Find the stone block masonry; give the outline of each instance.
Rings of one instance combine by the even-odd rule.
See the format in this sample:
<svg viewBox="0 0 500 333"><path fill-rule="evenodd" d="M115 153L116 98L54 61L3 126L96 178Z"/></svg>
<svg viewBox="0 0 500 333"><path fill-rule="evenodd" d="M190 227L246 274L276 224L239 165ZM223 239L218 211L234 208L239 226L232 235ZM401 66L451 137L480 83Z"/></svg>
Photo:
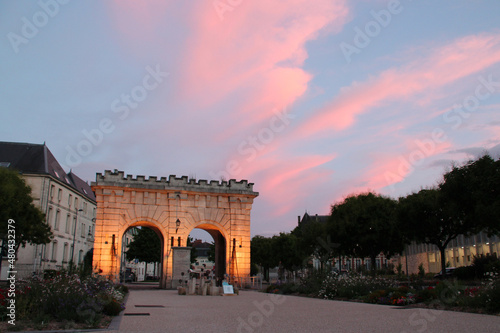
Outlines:
<svg viewBox="0 0 500 333"><path fill-rule="evenodd" d="M114 171L106 170L104 174L98 173L92 187L96 195L97 206L96 231L94 249L94 271L115 281L119 279L123 235L130 228L140 226L151 228L157 232L162 242L162 258L161 287L171 288L173 279L176 274L173 264L173 248L178 247L185 247L189 233L195 228L206 230L216 241L216 261L217 275L221 277L227 274L233 279L249 276L250 272L250 215L253 201L259 194L253 191L253 184L245 180L213 181L191 179L185 176L179 178L172 175L166 178L125 175L123 171Z"/></svg>

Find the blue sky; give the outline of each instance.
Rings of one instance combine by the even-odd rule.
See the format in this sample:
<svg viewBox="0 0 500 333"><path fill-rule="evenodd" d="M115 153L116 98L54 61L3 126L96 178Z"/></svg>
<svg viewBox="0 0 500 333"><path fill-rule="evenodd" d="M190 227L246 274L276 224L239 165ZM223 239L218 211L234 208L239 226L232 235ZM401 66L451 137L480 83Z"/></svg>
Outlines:
<svg viewBox="0 0 500 333"><path fill-rule="evenodd" d="M259 193L252 212L252 234L270 235L293 229L303 212L328 214L331 205L348 195L369 190L396 198L435 184L452 163L460 163L487 150L496 157L500 152L500 23L500 1L301 1L140 1L4 1L0 1L0 141L46 143L62 165L89 181L106 169L119 169L129 174L153 176L186 175L204 179L248 179Z"/></svg>

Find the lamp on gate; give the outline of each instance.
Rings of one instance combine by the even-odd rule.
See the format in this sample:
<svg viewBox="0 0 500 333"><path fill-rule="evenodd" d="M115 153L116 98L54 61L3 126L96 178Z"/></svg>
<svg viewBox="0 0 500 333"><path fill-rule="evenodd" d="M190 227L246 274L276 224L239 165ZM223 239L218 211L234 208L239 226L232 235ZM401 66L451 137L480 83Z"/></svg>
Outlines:
<svg viewBox="0 0 500 333"><path fill-rule="evenodd" d="M178 218L176 221L176 234L180 226L181 222Z"/></svg>

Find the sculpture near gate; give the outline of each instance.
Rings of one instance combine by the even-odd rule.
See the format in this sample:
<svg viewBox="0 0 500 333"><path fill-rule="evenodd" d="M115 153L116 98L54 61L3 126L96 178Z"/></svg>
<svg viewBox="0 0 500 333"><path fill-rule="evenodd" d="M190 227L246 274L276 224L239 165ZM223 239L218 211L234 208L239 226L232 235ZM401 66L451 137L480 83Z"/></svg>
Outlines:
<svg viewBox="0 0 500 333"><path fill-rule="evenodd" d="M124 176L124 172L107 170L102 174L98 173L92 187L96 195L97 207L93 263L94 271L115 281L119 279L123 235L130 228L140 226L152 228L158 234L162 244L163 257L160 286L164 288L175 287L181 272L176 272L173 265L173 254L176 248L182 248L186 246L189 233L195 228L206 230L214 238L216 250L216 275L221 278L227 273L231 279L240 279L250 275L250 216L253 200L259 194L253 191L253 185L245 180L211 181L190 179L186 176L179 178L172 176L162 178L138 176L134 178L130 175Z"/></svg>

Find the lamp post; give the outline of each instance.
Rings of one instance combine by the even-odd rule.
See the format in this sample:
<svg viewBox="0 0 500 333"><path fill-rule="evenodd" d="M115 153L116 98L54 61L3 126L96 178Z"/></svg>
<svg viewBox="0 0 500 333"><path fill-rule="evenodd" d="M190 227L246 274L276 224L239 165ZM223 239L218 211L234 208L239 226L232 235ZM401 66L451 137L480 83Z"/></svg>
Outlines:
<svg viewBox="0 0 500 333"><path fill-rule="evenodd" d="M176 233L177 233L180 226L181 222L178 218L176 221Z"/></svg>
<svg viewBox="0 0 500 333"><path fill-rule="evenodd" d="M73 233L73 242L71 254L70 267L70 273L71 273L73 268L74 262L74 253L76 236L76 232L78 221L78 212L83 211L83 209L76 209L75 212L76 216Z"/></svg>

